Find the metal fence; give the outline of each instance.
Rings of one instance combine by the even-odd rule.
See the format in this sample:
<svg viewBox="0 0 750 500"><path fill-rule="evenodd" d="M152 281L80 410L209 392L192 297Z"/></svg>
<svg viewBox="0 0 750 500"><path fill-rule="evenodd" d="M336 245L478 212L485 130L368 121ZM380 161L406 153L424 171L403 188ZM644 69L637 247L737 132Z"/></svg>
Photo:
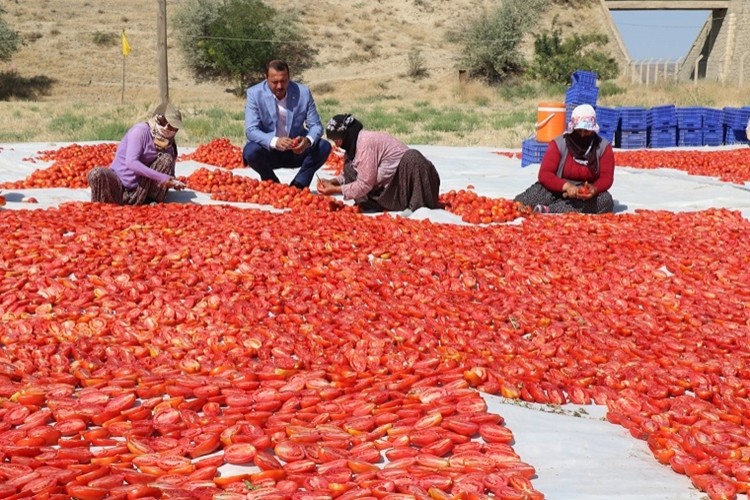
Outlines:
<svg viewBox="0 0 750 500"><path fill-rule="evenodd" d="M680 70L683 63L683 58L678 59L654 59L631 61L627 68L627 73L629 78L632 83L655 84L659 82L673 81L677 81Z"/></svg>

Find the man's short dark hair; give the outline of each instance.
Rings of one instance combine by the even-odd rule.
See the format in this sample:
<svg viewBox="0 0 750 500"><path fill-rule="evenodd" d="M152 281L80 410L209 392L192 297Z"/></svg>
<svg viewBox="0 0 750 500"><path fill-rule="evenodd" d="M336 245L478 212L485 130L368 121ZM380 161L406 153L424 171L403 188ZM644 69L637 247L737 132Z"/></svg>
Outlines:
<svg viewBox="0 0 750 500"><path fill-rule="evenodd" d="M272 60L267 63L266 70L266 77L271 69L274 69L275 71L280 72L284 71L288 74L290 73L289 66L285 61L279 60Z"/></svg>

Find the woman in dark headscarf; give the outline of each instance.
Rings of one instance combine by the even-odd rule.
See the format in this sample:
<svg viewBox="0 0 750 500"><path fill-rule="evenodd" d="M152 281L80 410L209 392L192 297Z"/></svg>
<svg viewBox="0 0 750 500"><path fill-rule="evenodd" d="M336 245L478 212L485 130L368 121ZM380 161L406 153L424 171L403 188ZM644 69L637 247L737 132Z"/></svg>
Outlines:
<svg viewBox="0 0 750 500"><path fill-rule="evenodd" d="M326 125L326 137L345 151L344 175L328 180L320 179L317 185L317 191L322 194L343 194L345 199L352 199L365 210L393 211L415 210L422 207L433 209L443 207L438 201L440 178L433 164L418 151L410 148L402 142L387 133L363 130L363 125L350 114L335 115Z"/></svg>
<svg viewBox="0 0 750 500"><path fill-rule="evenodd" d="M164 201L169 188L183 190L186 185L174 177L177 148L174 137L177 132L182 126L182 113L170 103L162 103L155 109L150 118L131 127L120 142L116 151L114 160L109 167L95 167L88 173L88 179L91 190L91 201L127 205L140 205Z"/></svg>
<svg viewBox="0 0 750 500"><path fill-rule="evenodd" d="M596 214L614 212L614 202L609 190L613 183L615 162L612 147L607 140L600 136L594 108L590 105L584 103L573 110L567 131L550 142L541 163L537 182L514 199L542 213L554 213L575 212Z"/></svg>

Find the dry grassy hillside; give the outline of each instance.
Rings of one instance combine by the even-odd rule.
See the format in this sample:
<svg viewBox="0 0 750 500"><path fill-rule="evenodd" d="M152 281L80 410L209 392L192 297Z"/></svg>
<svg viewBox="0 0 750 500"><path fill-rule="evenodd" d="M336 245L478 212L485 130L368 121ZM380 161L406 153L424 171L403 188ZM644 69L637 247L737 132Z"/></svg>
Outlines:
<svg viewBox="0 0 750 500"><path fill-rule="evenodd" d="M450 95L457 80L457 60L460 48L446 41L447 31L455 29L460 18L480 11L494 2L484 0L390 0L368 1L319 0L304 5L302 18L308 39L319 49L316 66L301 76L314 87L326 83L323 87L355 95L384 92L406 97L413 95L423 99L428 88L431 98L444 99ZM13 58L12 65L24 77L45 76L55 81L44 101L103 102L120 102L123 64L119 43L120 29L125 29L134 52L125 60L125 99L131 101L152 101L157 95L156 46L156 24L157 4L156 0L34 0L9 0L5 17L10 26L21 34L26 45ZM170 28L169 72L171 97L176 101L208 100L224 101L233 99L220 84L196 84L183 62L182 55L173 42ZM430 77L416 84L402 78L408 68L407 55L412 48L417 48L424 57ZM268 0L267 4L277 9L301 9L296 0ZM180 0L167 0L168 17L180 7ZM586 14L598 25L596 7ZM546 13L546 25L550 24L553 13Z"/></svg>
<svg viewBox="0 0 750 500"><path fill-rule="evenodd" d="M316 65L298 77L312 86L318 100L335 100L343 111L369 100L397 111L424 101L440 109L460 108L484 117L480 126L464 134L433 134L430 139L434 144L515 147L534 130L531 118L506 128L492 127L489 112L512 114L520 111L531 117L539 101L562 100L563 95L533 95L506 101L498 90L478 82L459 85L458 61L462 47L448 41L448 33L457 31L462 19L472 18L494 4L494 0L320 0L302 5L296 0L266 0L267 4L279 10L298 9L307 41L317 47ZM156 22L158 7L157 0L3 0L5 22L20 34L25 44L9 63L0 64L0 72L18 76L13 85L27 89L33 97L0 102L0 136L22 141L60 140L59 128L52 120L59 116L69 129L75 128L82 112L121 124L141 120L159 98L157 81ZM222 131L205 129L202 135L226 134L241 143L243 99L229 93L222 83L196 83L185 64L169 22L181 5L181 0L167 0L170 99L194 117L215 107L235 114ZM717 88L715 84L661 88L632 87L624 78L618 83L628 91L599 101L608 106L677 103L684 105L734 105L745 100L742 89ZM608 25L599 2L592 0L587 8L566 9L555 5L540 15L538 31L561 26L565 35L575 32L608 32ZM429 76L415 81L407 77L408 53L416 48L424 60ZM133 53L123 61L120 42L120 31L125 28ZM528 56L532 54L533 33L529 33L521 50ZM613 41L605 49L617 58L619 51ZM183 141L197 141L187 128ZM122 92L123 71L126 89Z"/></svg>

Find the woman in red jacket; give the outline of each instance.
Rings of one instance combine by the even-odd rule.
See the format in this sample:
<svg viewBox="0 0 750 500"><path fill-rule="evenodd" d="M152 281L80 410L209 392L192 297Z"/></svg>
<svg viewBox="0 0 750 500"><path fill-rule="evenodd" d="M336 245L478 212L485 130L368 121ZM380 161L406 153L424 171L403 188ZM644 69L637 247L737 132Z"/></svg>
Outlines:
<svg viewBox="0 0 750 500"><path fill-rule="evenodd" d="M559 213L574 212L594 214L609 213L614 212L614 201L608 191L613 184L614 170L614 154L610 143L598 134L599 129L596 119L595 111L591 105L583 104L573 110L567 132L550 142L541 163L537 182L514 199L533 208L535 212L550 213Z"/></svg>

